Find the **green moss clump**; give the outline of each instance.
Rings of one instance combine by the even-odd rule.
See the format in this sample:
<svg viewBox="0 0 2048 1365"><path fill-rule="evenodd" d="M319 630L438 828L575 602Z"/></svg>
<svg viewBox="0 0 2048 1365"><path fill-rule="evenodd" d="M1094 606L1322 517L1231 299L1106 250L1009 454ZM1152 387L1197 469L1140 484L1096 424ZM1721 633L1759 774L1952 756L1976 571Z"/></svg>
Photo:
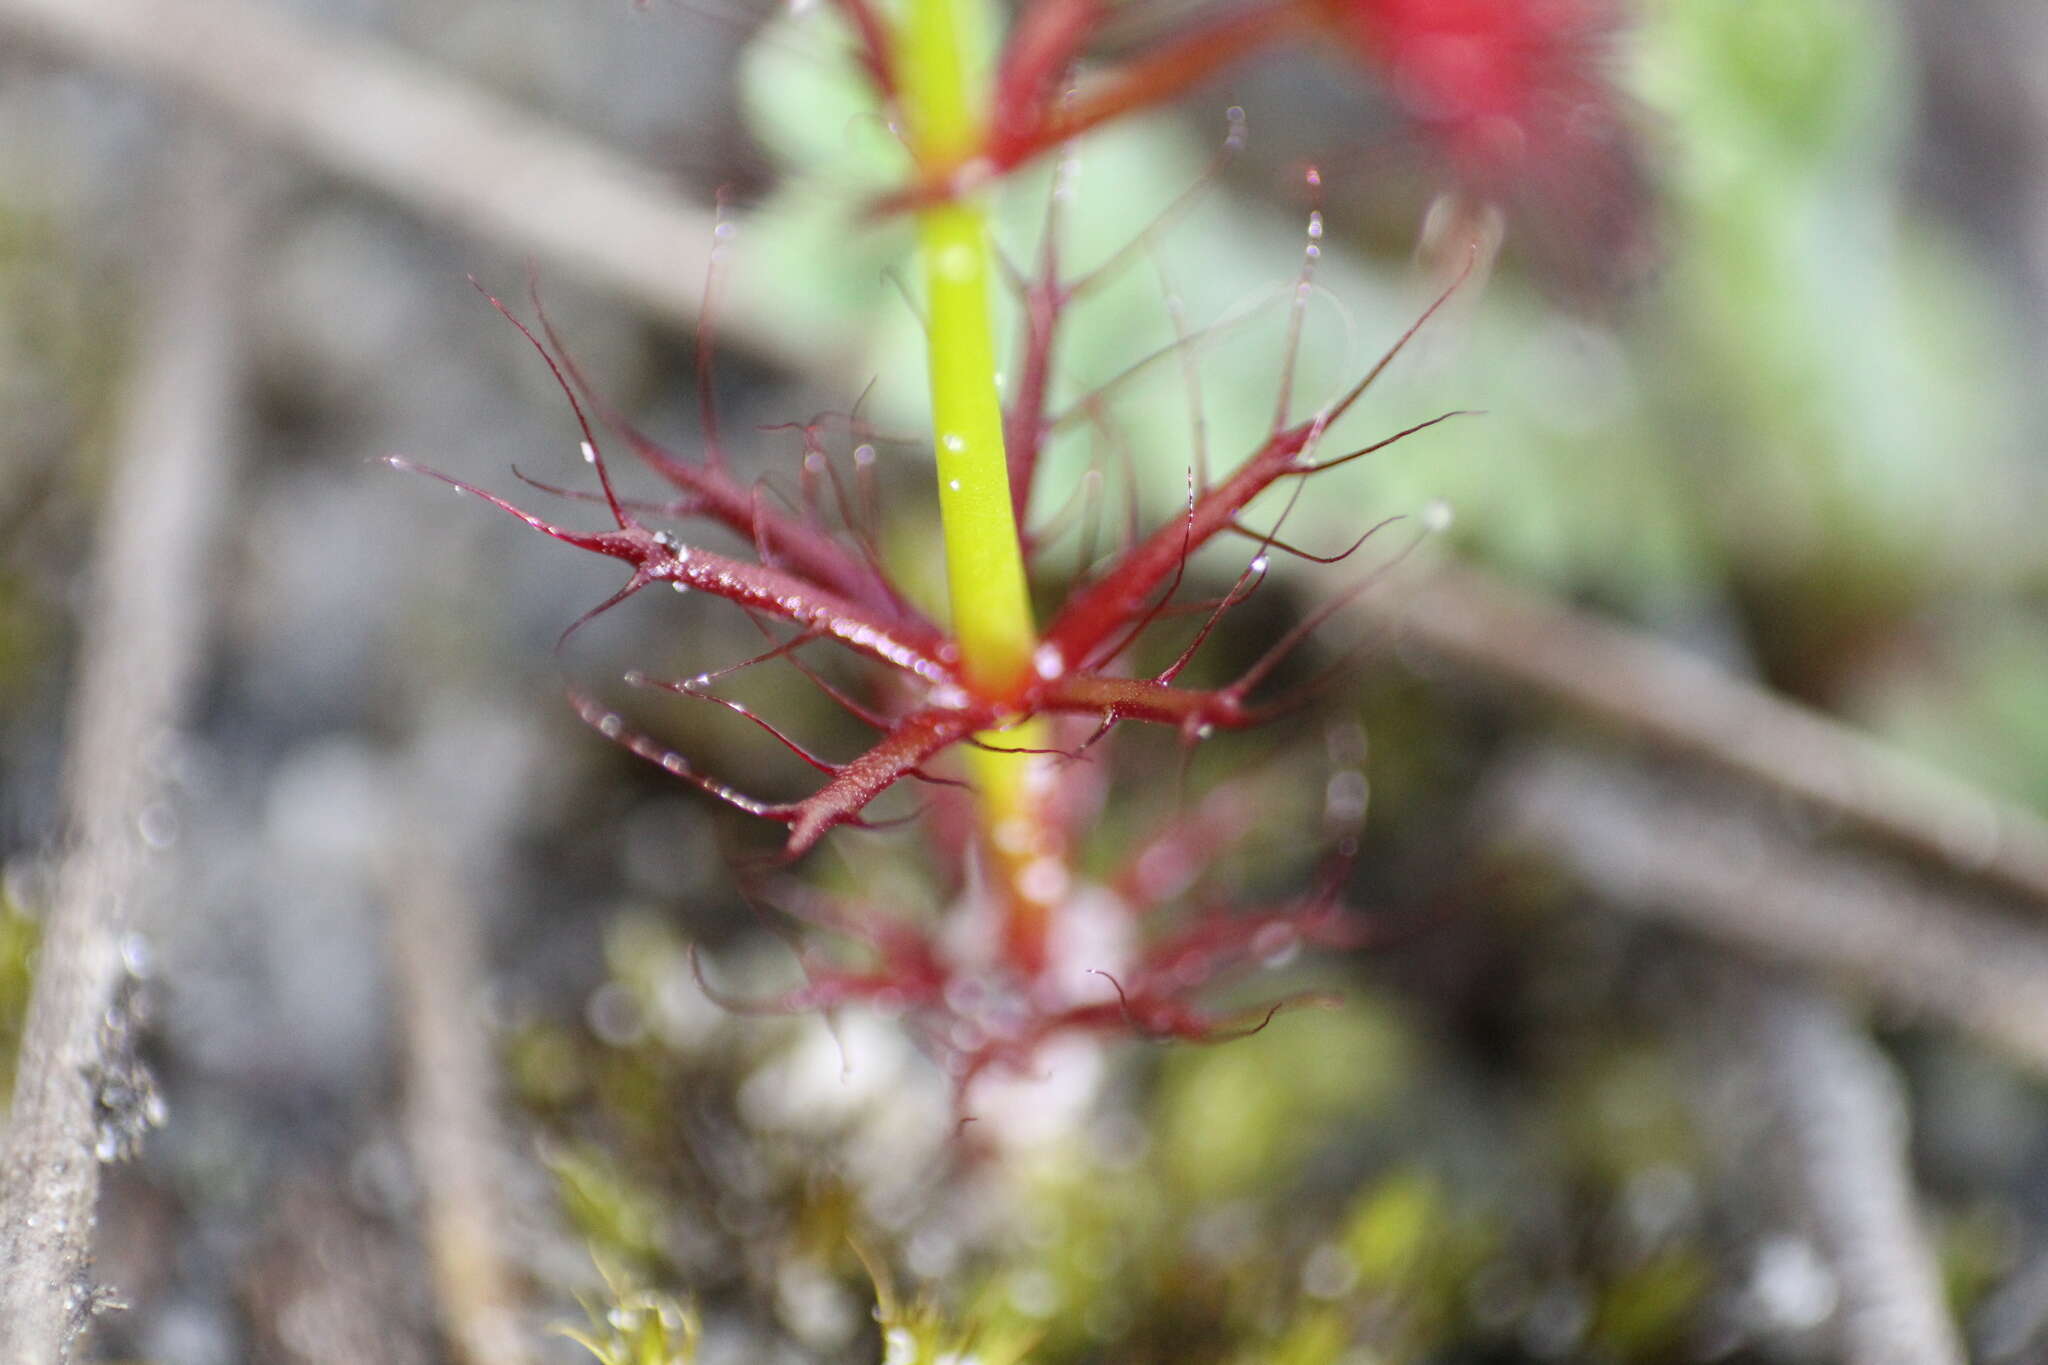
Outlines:
<svg viewBox="0 0 2048 1365"><path fill-rule="evenodd" d="M639 1187L604 1152L592 1147L582 1146L555 1151L549 1158L562 1207L572 1226L590 1245L601 1266L628 1268L635 1274L648 1274L666 1264L662 1226L663 1219L661 1198Z"/></svg>
<svg viewBox="0 0 2048 1365"><path fill-rule="evenodd" d="M590 1323L586 1329L560 1325L555 1331L585 1347L603 1365L689 1365L696 1360L702 1327L694 1311L668 1296L638 1287L620 1272L599 1262L607 1287L602 1295L579 1296Z"/></svg>
<svg viewBox="0 0 2048 1365"><path fill-rule="evenodd" d="M39 938L39 925L0 894L0 1100L10 1093L30 990L33 958Z"/></svg>

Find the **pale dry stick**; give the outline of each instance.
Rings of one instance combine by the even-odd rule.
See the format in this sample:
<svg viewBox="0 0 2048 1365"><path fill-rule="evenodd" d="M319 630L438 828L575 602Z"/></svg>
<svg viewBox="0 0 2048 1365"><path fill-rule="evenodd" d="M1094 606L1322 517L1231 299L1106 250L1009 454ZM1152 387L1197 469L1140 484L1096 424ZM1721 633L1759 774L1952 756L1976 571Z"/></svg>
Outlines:
<svg viewBox="0 0 2048 1365"><path fill-rule="evenodd" d="M419 1268L402 1243L402 1233L356 1207L350 1198L348 1173L330 1166L315 1166L278 1183L268 1191L269 1214L237 1285L250 1326L247 1358L301 1365L440 1365L411 1289Z"/></svg>
<svg viewBox="0 0 2048 1365"><path fill-rule="evenodd" d="M1987 1365L2029 1365L2048 1356L2048 1255L2037 1250L1980 1302L1973 1315L1973 1334L1979 1359Z"/></svg>
<svg viewBox="0 0 2048 1365"><path fill-rule="evenodd" d="M0 0L0 30L203 101L257 134L399 201L426 219L448 223L498 246L560 266L688 329L697 323L714 242L714 213L672 191L655 173L608 146L583 138L390 45L246 0ZM833 338L813 320L781 310L734 308L719 320L722 339L793 368L827 376L845 369L847 338Z"/></svg>
<svg viewBox="0 0 2048 1365"><path fill-rule="evenodd" d="M1554 862L1607 903L1687 928L1776 962L1851 979L1888 1004L1953 1023L2008 1053L2039 1074L2048 1075L2048 931L2004 913L2004 906L1939 889L1872 856L1804 845L1745 803L1705 793L1696 775L1673 771L1654 776L1631 764L1554 751L1513 762L1495 779L1484 805L1493 832Z"/></svg>
<svg viewBox="0 0 2048 1365"><path fill-rule="evenodd" d="M1985 792L1829 717L1774 696L1671 644L1599 619L1481 570L1442 560L1426 564L1418 557L1414 569L1359 601L1360 612L1399 631L1402 639L1466 671L1507 684L1656 744L1685 753L1831 813L1893 843L2028 898L2039 909L2048 909L2048 819Z"/></svg>
<svg viewBox="0 0 2048 1365"><path fill-rule="evenodd" d="M476 905L463 891L447 844L420 831L439 827L417 819L399 836L386 880L390 949L397 978L400 1019L405 1046L407 1140L424 1198L426 1239L445 1334L457 1359L473 1365L523 1365L532 1358L517 1313L517 1298L503 1251L514 1235L502 1203L508 1149L500 1129L490 1043L476 1009L483 989Z"/></svg>
<svg viewBox="0 0 2048 1365"><path fill-rule="evenodd" d="M1736 1108L1761 1119L1758 1156L1789 1188L1786 1193L1836 1278L1839 1293L1833 1329L1843 1365L1961 1365L1964 1354L1912 1188L1903 1097L1891 1065L1835 1001L1807 982L1723 957L1714 965L1710 1012L1686 1025L1708 1056L1717 1100L1727 1081L1739 1088Z"/></svg>
<svg viewBox="0 0 2048 1365"><path fill-rule="evenodd" d="M228 487L235 382L240 362L235 318L248 207L229 185L224 155L202 155L195 149L165 161L173 201L160 216L167 250L153 277L162 283L142 329L92 560L92 580L69 722L64 791L68 831L49 906L6 1130L0 1138L0 1361L60 1362L97 1301L90 1274L100 1158L145 1117L119 1111L139 1098L125 1018L123 941L145 888L148 854L142 824L163 793L155 771L185 712L205 627L205 572Z"/></svg>
<svg viewBox="0 0 2048 1365"><path fill-rule="evenodd" d="M1770 1088L1800 1169L1801 1186L1817 1236L1841 1283L1838 1334L1846 1365L1961 1365L1965 1353L1946 1307L1942 1282L1917 1209L1911 1182L1903 1099L1889 1063L1836 1005L1805 985L1788 985L1766 991L1751 1019Z"/></svg>

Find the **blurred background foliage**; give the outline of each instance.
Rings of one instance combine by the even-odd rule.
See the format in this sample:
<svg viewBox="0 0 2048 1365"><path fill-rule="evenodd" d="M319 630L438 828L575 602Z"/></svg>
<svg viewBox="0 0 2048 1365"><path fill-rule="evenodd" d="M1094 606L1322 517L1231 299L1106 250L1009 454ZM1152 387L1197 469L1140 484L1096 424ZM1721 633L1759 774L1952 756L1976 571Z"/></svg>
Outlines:
<svg viewBox="0 0 2048 1365"><path fill-rule="evenodd" d="M1392 658L1373 658L1328 712L1371 736L1372 819L1351 894L1387 931L1370 952L1283 964L1276 980L1336 998L1232 1044L1049 1054L1045 1130L991 1161L954 1135L946 1082L886 1020L735 1017L706 999L697 971L768 994L796 973L727 874L752 838L602 745L553 707L553 635L612 586L603 569L366 463L401 448L492 486L579 471L557 394L459 282L466 269L511 294L520 263L278 159L259 170L273 227L250 263L248 439L202 716L180 763L155 1050L175 1121L108 1193L109 1272L135 1306L97 1329L108 1358L331 1360L285 1313L333 1263L287 1254L316 1228L400 1266L417 1262L418 1178L404 1173L378 869L421 771L457 772L490 971L484 999L516 1128L517 1267L543 1319L605 1361L1251 1362L1825 1361L1838 1288L1756 1171L1720 1149L1693 1083L1697 947L1679 934L1603 915L1554 879L1478 855L1466 807L1481 773L1532 721ZM1517 242L1330 440L1360 443L1450 408L1481 410L1365 460L1290 512L1289 539L1334 548L1380 517L1447 505L1453 543L1484 563L1640 622L2034 807L2048 806L2043 289L2019 242L1929 186L1989 187L2009 166L1924 164L1951 144L1920 92L1981 78L1936 61L1912 8L1875 0L1646 0L1615 48L1650 150L1661 255L1648 277L1573 289ZM1393 155L1394 122L1352 75L1299 50L1262 58L1195 100L1092 136L1070 170L1020 174L1001 196L1006 249L1029 262L1055 194L1066 272L1119 262L1070 312L1057 393L1075 408L1039 490L1049 517L1089 467L1129 468L1150 517L1169 515L1187 488L1191 382L1219 466L1270 426L1314 162L1325 166L1326 243L1298 362L1296 413L1344 388L1424 307L1438 282L1413 254L1430 187ZM742 230L727 303L852 341L862 414L887 434L919 431L924 378L902 225L861 220L863 198L901 176L901 157L823 6L734 19L661 6L308 4L297 8L370 28L641 156L702 195L730 185ZM7 148L0 158L0 842L0 1063L10 1059L54 827L58 738L81 554L150 218L133 173L164 151L150 96L39 55L0 52ZM1877 1017L1906 1078L1936 1242L1966 1325L2048 1247L2048 1096L2034 1077L1916 1019ZM662 434L692 441L691 337L548 273L549 307L588 372ZM1243 781L1270 821L1224 877L1253 892L1296 885L1315 853L1322 736L1308 724L1204 752L1193 782ZM571 676L707 667L751 652L746 629L685 604L634 605L577 642ZM857 396L731 353L718 372L741 457L778 478L796 443L752 428L852 406ZM944 902L903 839L826 856L817 875L926 915ZM1092 854L1100 869L1174 798L1172 746L1135 744ZM743 725L667 712L657 722L710 771L776 771ZM931 536L918 464L887 474L890 553L910 566ZM394 1361L435 1357L418 1285L372 1304ZM787 687L768 699L836 743L828 705ZM1231 103L1249 111L1248 147L1217 168ZM1169 296L1204 337L1183 366ZM1218 646L1248 659L1283 613Z"/></svg>

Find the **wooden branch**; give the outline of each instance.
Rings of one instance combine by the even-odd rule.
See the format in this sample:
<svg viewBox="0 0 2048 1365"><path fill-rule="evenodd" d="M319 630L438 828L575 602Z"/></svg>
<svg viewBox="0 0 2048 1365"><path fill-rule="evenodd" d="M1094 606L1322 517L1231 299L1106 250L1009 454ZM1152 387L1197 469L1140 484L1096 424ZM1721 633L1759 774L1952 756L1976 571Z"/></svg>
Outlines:
<svg viewBox="0 0 2048 1365"><path fill-rule="evenodd" d="M2035 1246L2027 1258L1984 1298L1973 1314L1973 1331L1979 1359L1987 1365L2032 1365L2048 1355L2048 1255Z"/></svg>
<svg viewBox="0 0 2048 1365"><path fill-rule="evenodd" d="M711 261L715 220L710 210L679 195L648 169L608 147L564 129L398 49L249 0L0 0L0 30L193 98L333 173L375 189L432 221L448 223L496 246L564 268L686 328L695 326ZM720 317L720 338L801 371L830 375L846 367L846 339L824 335L814 319L736 306Z"/></svg>
<svg viewBox="0 0 2048 1365"><path fill-rule="evenodd" d="M1406 573L1360 600L1360 611L1407 642L1465 671L1515 688L1816 806L1885 839L2012 891L2048 910L2048 818L2000 800L1829 717L1785 701L1667 643L1566 607L1549 597L1473 568L1441 562Z"/></svg>
<svg viewBox="0 0 2048 1365"><path fill-rule="evenodd" d="M235 1287L249 1326L244 1359L293 1365L442 1365L415 1291L420 1267L401 1229L364 1212L351 1201L348 1171L332 1165L317 1164L274 1179L266 1193L266 1212Z"/></svg>
<svg viewBox="0 0 2048 1365"><path fill-rule="evenodd" d="M1668 775L1661 780L1629 765L1556 752L1529 757L1504 770L1486 798L1492 828L1504 839L1548 857L1609 904L1677 924L1770 960L1851 978L1890 1004L1946 1020L2002 1048L2039 1073L2048 1074L2048 931L2002 914L1997 906L1935 892L1918 880L1871 857L1804 846L1741 802L1707 795L1696 782Z"/></svg>
<svg viewBox="0 0 2048 1365"><path fill-rule="evenodd" d="M224 157L175 156L167 171L177 200L163 216L170 248L154 275L161 285L139 341L112 478L99 519L70 726L65 786L69 831L45 925L6 1131L0 1139L0 1361L64 1360L98 1299L89 1272L100 1161L120 1155L158 1115L129 1033L122 941L145 889L148 853L139 825L161 793L151 766L183 717L204 629L204 572L225 496L238 349L230 302L237 297L246 208L228 186Z"/></svg>
<svg viewBox="0 0 2048 1365"><path fill-rule="evenodd" d="M1730 1086L1736 1105L1765 1120L1749 1161L1762 1160L1789 1186L1787 1204L1796 1210L1833 1273L1839 1290L1833 1329L1843 1365L1960 1365L1965 1356L1918 1211L1912 1184L1902 1094L1889 1062L1851 1022L1840 1005L1807 983L1725 959L1716 966L1711 1012L1688 1023Z"/></svg>
<svg viewBox="0 0 2048 1365"><path fill-rule="evenodd" d="M425 1205L424 1230L444 1333L457 1360L473 1365L523 1365L531 1359L505 1252L515 1235L504 1207L504 1175L510 1163L497 1112L496 1065L477 1009L484 986L475 904L463 893L445 839L448 823L415 818L398 839L386 884L390 950L398 987L398 1013L405 1050L406 1136Z"/></svg>

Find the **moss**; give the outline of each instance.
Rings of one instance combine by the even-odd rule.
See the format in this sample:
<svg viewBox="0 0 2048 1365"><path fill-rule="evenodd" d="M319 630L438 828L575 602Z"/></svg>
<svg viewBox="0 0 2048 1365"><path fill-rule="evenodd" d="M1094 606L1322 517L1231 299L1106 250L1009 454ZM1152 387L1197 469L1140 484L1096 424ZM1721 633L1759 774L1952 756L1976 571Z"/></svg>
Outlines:
<svg viewBox="0 0 2048 1365"><path fill-rule="evenodd" d="M617 1267L620 1274L646 1275L663 1266L667 1259L662 1233L664 1217L662 1197L642 1187L605 1153L587 1145L552 1152L549 1159L563 1209L575 1231L588 1242L602 1267Z"/></svg>
<svg viewBox="0 0 2048 1365"><path fill-rule="evenodd" d="M1462 1325L1467 1309L1467 1286L1492 1254L1499 1237L1485 1218L1455 1205L1443 1181L1419 1164L1398 1166L1361 1191L1347 1213L1336 1246L1353 1281L1344 1301L1367 1311L1372 1345L1399 1360L1440 1343Z"/></svg>
<svg viewBox="0 0 2048 1365"><path fill-rule="evenodd" d="M504 1061L512 1095L522 1104L534 1110L557 1111L572 1104L587 1090L584 1070L575 1041L564 1028L551 1023L536 1021L512 1031L504 1044Z"/></svg>
<svg viewBox="0 0 2048 1365"><path fill-rule="evenodd" d="M1273 1342L1260 1344L1251 1353L1238 1357L1242 1365L1339 1365L1350 1345L1350 1334L1339 1314L1333 1310L1321 1309L1306 1314L1292 1324Z"/></svg>
<svg viewBox="0 0 2048 1365"><path fill-rule="evenodd" d="M1169 1056L1159 1104L1161 1158L1171 1182L1194 1201L1220 1199L1282 1184L1339 1117L1368 1117L1383 1107L1408 1069L1408 1041L1401 1025L1382 1004L1355 996L1335 1008L1282 1015L1261 1033L1215 1048L1178 1050Z"/></svg>
<svg viewBox="0 0 2048 1365"><path fill-rule="evenodd" d="M582 1345L604 1365L688 1365L696 1359L702 1329L694 1311L673 1298L636 1286L627 1276L599 1260L606 1287L602 1294L579 1296L588 1318L588 1327L557 1326L556 1332Z"/></svg>
<svg viewBox="0 0 2048 1365"><path fill-rule="evenodd" d="M1004 1306L992 1301L962 1324L930 1299L900 1299L887 1275L869 1261L878 1297L874 1314L882 1332L882 1365L1022 1365L1030 1356L1039 1332Z"/></svg>
<svg viewBox="0 0 2048 1365"><path fill-rule="evenodd" d="M1603 1287L1591 1338L1622 1359L1656 1358L1679 1347L1714 1279L1705 1257L1687 1248L1673 1248L1618 1274Z"/></svg>
<svg viewBox="0 0 2048 1365"><path fill-rule="evenodd" d="M39 926L0 894L0 1098L11 1092L13 1077L30 990L33 959L39 936Z"/></svg>

